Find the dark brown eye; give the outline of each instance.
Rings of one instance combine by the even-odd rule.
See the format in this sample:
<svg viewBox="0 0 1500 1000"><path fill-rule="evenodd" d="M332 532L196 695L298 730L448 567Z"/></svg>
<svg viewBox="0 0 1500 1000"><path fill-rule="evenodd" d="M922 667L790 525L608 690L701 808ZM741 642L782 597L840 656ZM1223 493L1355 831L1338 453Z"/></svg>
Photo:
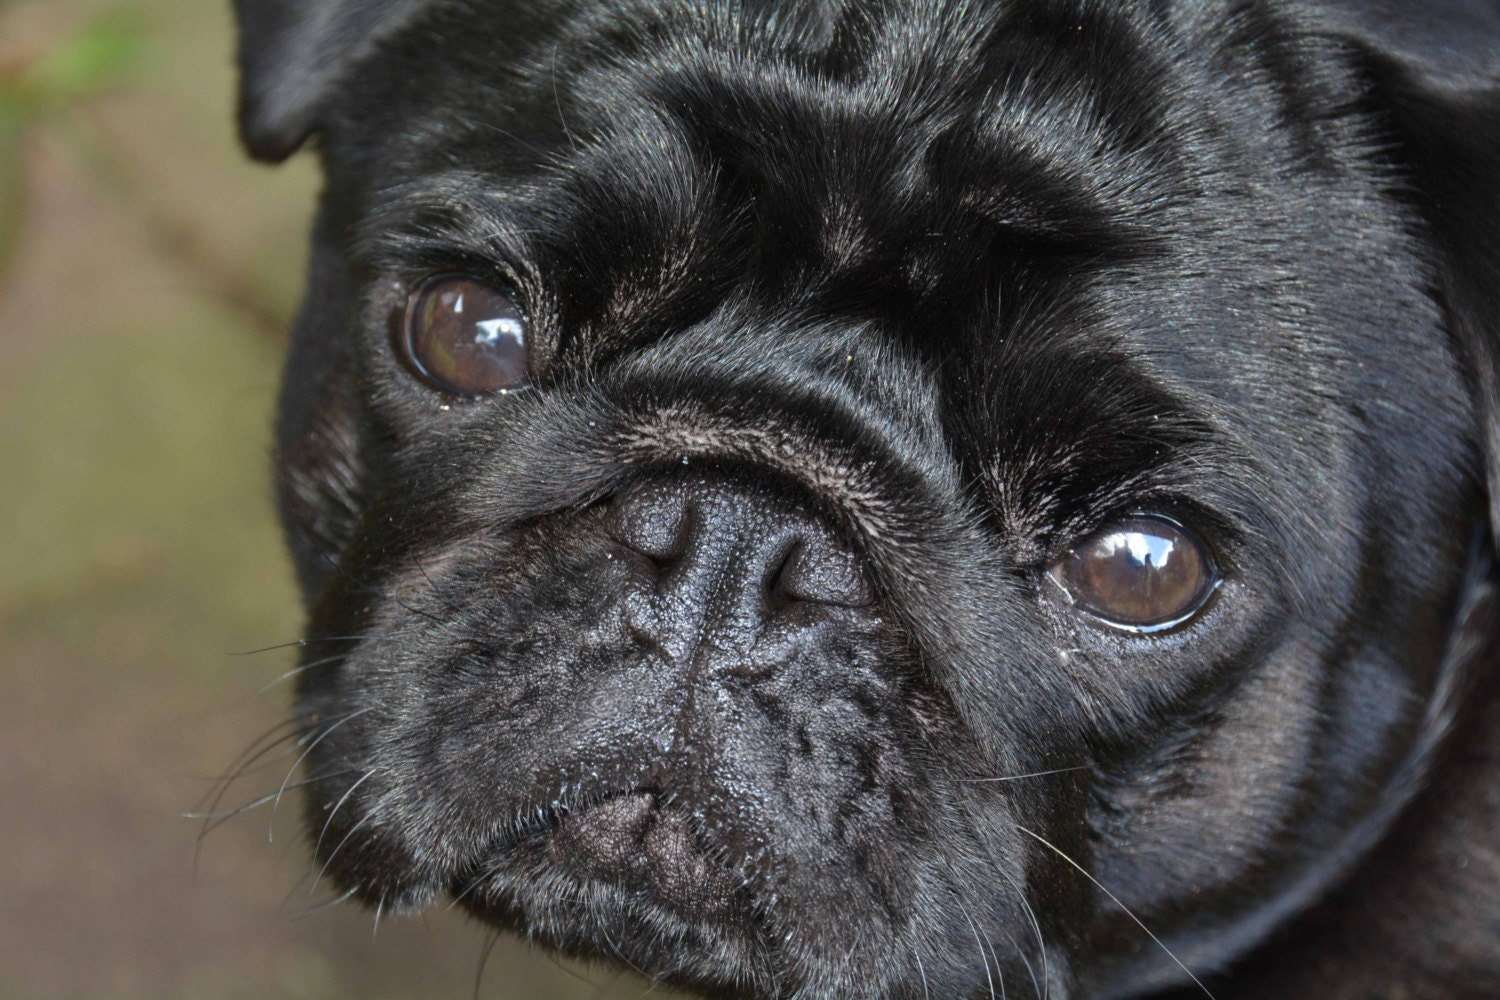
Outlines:
<svg viewBox="0 0 1500 1000"><path fill-rule="evenodd" d="M512 296L471 279L457 277L432 278L409 297L398 345L413 368L434 387L454 395L475 397L521 386L529 376L526 317Z"/></svg>
<svg viewBox="0 0 1500 1000"><path fill-rule="evenodd" d="M1182 526L1166 518L1154 515L1133 517L1114 523L1086 539L1049 570L1049 576L1077 607L1116 628L1138 632L1156 632L1184 623L1203 607L1219 581L1208 549Z"/></svg>

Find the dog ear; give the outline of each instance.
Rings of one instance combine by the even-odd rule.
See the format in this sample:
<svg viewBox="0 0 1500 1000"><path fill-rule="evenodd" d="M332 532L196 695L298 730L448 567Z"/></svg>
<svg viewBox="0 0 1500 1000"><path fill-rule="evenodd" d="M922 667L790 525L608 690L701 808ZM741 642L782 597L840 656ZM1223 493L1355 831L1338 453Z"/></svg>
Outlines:
<svg viewBox="0 0 1500 1000"><path fill-rule="evenodd" d="M239 120L242 140L253 157L268 162L280 162L295 152L319 126L319 119L331 90L351 66L369 53L379 39L411 18L432 0L233 0L239 34L238 61L240 71Z"/></svg>
<svg viewBox="0 0 1500 1000"><path fill-rule="evenodd" d="M1500 4L1494 0L1332 0L1323 7L1333 33L1359 50L1379 113L1390 127L1394 155L1437 251L1435 292L1470 377L1488 492L1492 538L1500 540Z"/></svg>

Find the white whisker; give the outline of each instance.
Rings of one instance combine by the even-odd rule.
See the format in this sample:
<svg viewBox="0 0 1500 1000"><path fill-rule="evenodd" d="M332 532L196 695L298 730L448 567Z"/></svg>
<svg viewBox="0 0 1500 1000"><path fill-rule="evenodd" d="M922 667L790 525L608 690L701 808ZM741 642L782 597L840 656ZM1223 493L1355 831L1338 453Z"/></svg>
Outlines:
<svg viewBox="0 0 1500 1000"><path fill-rule="evenodd" d="M1079 765L1070 767L1027 773L1023 774L997 777L963 779L969 783L1008 782L1074 772L1087 769L1090 765Z"/></svg>
<svg viewBox="0 0 1500 1000"><path fill-rule="evenodd" d="M317 735L292 764L283 780L273 803L268 828L268 843L274 843L274 825L280 802L292 775L309 754L331 733L347 722L372 710L375 706L371 705L346 715L330 725Z"/></svg>
<svg viewBox="0 0 1500 1000"><path fill-rule="evenodd" d="M1210 1000L1215 1000L1214 995L1166 945L1163 941L1144 924L1119 898L1067 854L1041 836L1026 828L1016 825L1017 830L1028 835L1050 850L1085 877L1121 909L1189 978Z"/></svg>

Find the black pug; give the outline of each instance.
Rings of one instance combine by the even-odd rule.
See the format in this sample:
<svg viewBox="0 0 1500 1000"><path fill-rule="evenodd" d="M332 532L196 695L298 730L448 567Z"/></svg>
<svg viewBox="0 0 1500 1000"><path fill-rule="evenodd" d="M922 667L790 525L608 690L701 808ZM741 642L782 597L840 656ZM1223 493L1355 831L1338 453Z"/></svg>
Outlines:
<svg viewBox="0 0 1500 1000"><path fill-rule="evenodd" d="M311 790L307 827L328 877L372 907L409 912L451 895L477 917L573 955L597 956L712 996L827 997L1456 997L1500 997L1500 710L1490 521L1500 507L1500 8L1490 0L1162 0L1148 4L1091 0L240 0L243 135L256 157L279 161L313 135L328 178L314 234L309 293L291 344L278 430L278 494L311 621L297 704Z"/></svg>

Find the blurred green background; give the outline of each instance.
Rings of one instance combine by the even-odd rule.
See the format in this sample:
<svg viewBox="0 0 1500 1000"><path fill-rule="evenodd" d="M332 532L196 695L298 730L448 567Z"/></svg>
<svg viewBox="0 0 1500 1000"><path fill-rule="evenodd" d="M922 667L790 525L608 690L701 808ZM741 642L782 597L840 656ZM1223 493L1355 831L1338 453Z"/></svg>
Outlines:
<svg viewBox="0 0 1500 1000"><path fill-rule="evenodd" d="M201 825L186 818L240 751L287 713L287 685L259 691L290 667L292 653L230 654L295 639L300 617L269 500L269 432L280 354L301 285L306 232L318 180L309 158L272 172L244 162L233 138L230 0L0 0L0 479L0 997L470 997L488 933L450 912L380 922L347 904L297 916L330 893L307 893L308 857L293 808L280 809L276 841L268 845L268 810L251 810L207 836L195 879L194 846ZM506 937L490 957L479 994L486 998L637 997L648 984L598 968L567 966ZM281 756L236 783L220 805L233 806L275 789L291 759Z"/></svg>

